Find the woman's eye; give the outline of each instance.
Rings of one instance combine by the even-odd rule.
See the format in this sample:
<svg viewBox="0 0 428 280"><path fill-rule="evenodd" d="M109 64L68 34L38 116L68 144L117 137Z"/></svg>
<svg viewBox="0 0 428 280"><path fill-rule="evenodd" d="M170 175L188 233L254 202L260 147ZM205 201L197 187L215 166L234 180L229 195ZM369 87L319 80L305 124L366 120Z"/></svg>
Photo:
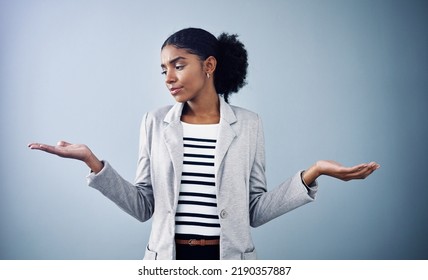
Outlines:
<svg viewBox="0 0 428 280"><path fill-rule="evenodd" d="M184 69L184 65L178 65L174 68L176 68L176 70L183 70Z"/></svg>

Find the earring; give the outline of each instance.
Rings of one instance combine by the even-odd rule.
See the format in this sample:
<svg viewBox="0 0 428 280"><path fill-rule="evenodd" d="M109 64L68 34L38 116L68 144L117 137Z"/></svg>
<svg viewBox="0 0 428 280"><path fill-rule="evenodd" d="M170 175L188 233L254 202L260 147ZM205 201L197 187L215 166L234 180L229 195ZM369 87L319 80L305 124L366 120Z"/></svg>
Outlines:
<svg viewBox="0 0 428 280"><path fill-rule="evenodd" d="M208 73L206 73L208 80L210 78L210 74Z"/></svg>

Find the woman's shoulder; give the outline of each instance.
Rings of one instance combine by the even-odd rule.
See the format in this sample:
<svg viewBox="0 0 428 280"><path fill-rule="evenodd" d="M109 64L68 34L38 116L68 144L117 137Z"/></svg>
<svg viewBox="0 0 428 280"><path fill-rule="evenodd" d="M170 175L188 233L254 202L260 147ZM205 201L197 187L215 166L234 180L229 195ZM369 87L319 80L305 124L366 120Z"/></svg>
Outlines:
<svg viewBox="0 0 428 280"><path fill-rule="evenodd" d="M238 120L246 119L247 120L253 120L257 121L260 119L259 115L255 112L245 108L233 105L230 105L231 108L235 115Z"/></svg>
<svg viewBox="0 0 428 280"><path fill-rule="evenodd" d="M147 116L148 115L155 117L159 117L164 118L169 111L171 110L174 105L167 105L147 112Z"/></svg>
<svg viewBox="0 0 428 280"><path fill-rule="evenodd" d="M154 121L154 122L159 121L163 121L165 117L171 109L172 109L173 105L167 105L147 112L144 114L144 118L147 120Z"/></svg>

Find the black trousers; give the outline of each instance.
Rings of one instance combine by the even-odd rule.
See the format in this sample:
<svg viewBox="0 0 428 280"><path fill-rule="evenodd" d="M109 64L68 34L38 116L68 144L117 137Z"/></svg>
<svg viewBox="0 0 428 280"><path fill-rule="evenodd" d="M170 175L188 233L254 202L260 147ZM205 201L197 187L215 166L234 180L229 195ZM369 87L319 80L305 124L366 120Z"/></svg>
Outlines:
<svg viewBox="0 0 428 280"><path fill-rule="evenodd" d="M219 245L200 246L196 246L184 245L176 244L176 259L179 260L219 260L220 258L220 250Z"/></svg>

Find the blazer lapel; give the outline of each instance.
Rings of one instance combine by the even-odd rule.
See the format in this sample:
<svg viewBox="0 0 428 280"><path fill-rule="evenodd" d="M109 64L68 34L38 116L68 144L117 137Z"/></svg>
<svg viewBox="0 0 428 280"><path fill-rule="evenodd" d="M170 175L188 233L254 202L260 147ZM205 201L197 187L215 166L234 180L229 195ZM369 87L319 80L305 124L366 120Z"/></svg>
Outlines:
<svg viewBox="0 0 428 280"><path fill-rule="evenodd" d="M179 188L182 174L183 156L183 132L180 118L182 113L183 103L176 103L167 114L164 119L166 126L164 132L164 141L170 156L174 171L174 201L178 202ZM220 115L219 132L216 150L215 163L215 172L217 180L217 185L220 181L219 175L220 168L230 146L237 135L233 129L232 126L237 120L235 115L230 105L225 102L223 98L220 98Z"/></svg>
<svg viewBox="0 0 428 280"><path fill-rule="evenodd" d="M178 200L180 181L181 181L183 160L183 133L182 126L180 120L183 104L177 102L171 109L167 114L164 119L167 124L164 130L164 141L170 156L174 171L174 200L176 205ZM174 209L177 207L174 205Z"/></svg>
<svg viewBox="0 0 428 280"><path fill-rule="evenodd" d="M231 125L236 122L236 117L230 105L225 102L223 98L220 98L220 121L219 132L216 151L215 164L215 173L217 178L217 182L219 182L218 178L220 167L229 148L236 136L236 134Z"/></svg>

